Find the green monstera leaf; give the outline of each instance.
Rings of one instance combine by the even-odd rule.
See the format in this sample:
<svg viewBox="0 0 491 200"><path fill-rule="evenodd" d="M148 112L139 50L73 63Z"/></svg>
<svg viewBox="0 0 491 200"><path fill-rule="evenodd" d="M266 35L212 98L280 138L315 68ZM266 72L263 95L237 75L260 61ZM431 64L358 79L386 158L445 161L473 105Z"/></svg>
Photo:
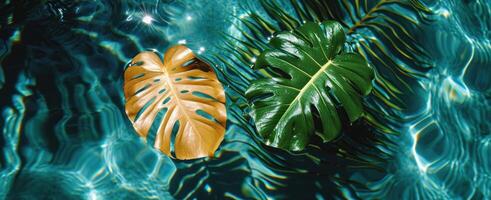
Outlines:
<svg viewBox="0 0 491 200"><path fill-rule="evenodd" d="M326 21L321 23L308 22L292 31L281 32L272 38L269 43L270 48L261 53L255 64L256 69L264 69L271 77L259 79L253 82L246 92L246 96L252 103L251 114L256 123L256 127L267 145L288 150L302 150L308 143L311 136L316 133L326 142L334 139L340 134L341 126L340 112L344 111L351 122L357 120L363 114L362 98L370 93L372 86L371 82L374 77L374 72L361 55L341 52L345 41L345 34L341 25L334 21ZM316 125L316 121L321 122Z"/></svg>

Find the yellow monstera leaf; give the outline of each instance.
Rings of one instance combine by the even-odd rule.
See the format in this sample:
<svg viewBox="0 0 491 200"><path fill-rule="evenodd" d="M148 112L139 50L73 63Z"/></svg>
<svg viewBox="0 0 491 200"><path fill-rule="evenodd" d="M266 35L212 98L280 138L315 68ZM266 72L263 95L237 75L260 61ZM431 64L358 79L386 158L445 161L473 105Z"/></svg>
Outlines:
<svg viewBox="0 0 491 200"><path fill-rule="evenodd" d="M124 73L124 92L126 100L125 110L137 133L142 137L146 138L148 142L155 141L153 145L166 155L173 157L172 152L177 159L191 159L212 156L219 146L224 137L226 124L225 92L210 65L198 59L189 48L179 45L168 49L162 61L159 55L150 51L142 52L133 58Z"/></svg>

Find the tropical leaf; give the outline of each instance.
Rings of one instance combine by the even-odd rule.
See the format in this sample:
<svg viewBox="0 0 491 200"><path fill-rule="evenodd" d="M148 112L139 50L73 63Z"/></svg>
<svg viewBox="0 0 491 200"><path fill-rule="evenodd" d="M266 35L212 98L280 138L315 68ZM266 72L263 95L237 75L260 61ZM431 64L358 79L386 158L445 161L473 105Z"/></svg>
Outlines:
<svg viewBox="0 0 491 200"><path fill-rule="evenodd" d="M237 31L232 35L225 34L228 44L223 47L227 53L215 55L219 71L228 75L223 77L229 88L242 95L236 97L244 99L246 88L256 79L270 76L275 73L267 69L258 71L251 69L261 52L269 48L268 42L273 35L282 31L290 31L306 22L318 22L328 20L335 20L341 23L346 32L347 44L344 49L348 52L356 52L363 56L375 70L375 78L372 92L363 103L366 111L362 124L368 124L372 127L365 127L362 139L351 142L352 137L361 133L350 133L348 129L345 136L329 145L340 150L336 153L340 160L349 160L349 165L356 167L364 167L366 163L378 163L384 160L390 159L393 149L392 138L397 135L401 120L396 114L407 111L409 102L401 100L415 94L420 85L417 81L431 68L425 49L419 44L417 33L423 24L431 21L432 12L421 0L403 0L399 1L385 0L336 0L332 1L318 0L290 0L290 6L284 4L280 5L277 1L260 0L266 15L255 9L236 17L238 22L234 24ZM420 49L421 54L411 50ZM405 43L395 42L402 39ZM411 60L403 55L412 56ZM384 36L380 30L387 32ZM368 129L374 132L368 134ZM256 137L256 132L250 133ZM371 25L363 25L371 22Z"/></svg>
<svg viewBox="0 0 491 200"><path fill-rule="evenodd" d="M400 112L406 110L411 106L404 99L413 95L418 88L418 79L424 78L426 73L431 67L431 63L428 58L428 54L422 46L417 42L415 34L423 24L431 21L432 11L419 0L403 0L399 1L385 0L372 1L368 0L337 0L333 1L313 0L298 1L290 0L291 7L294 12L290 11L275 1L260 0L268 16L261 15L255 11L239 16L240 24L236 26L243 38L234 38L230 37L228 46L224 48L231 52L230 57L234 60L225 62L225 70L236 68L248 73L254 61L261 52L268 48L267 42L271 36L280 31L290 31L307 21L316 22L327 20L336 20L342 24L347 34L347 41L346 50L356 52L363 56L375 69L374 91L367 102L367 111L378 113L382 110L390 112ZM394 128L390 119L385 119L383 123L367 120L379 130L390 130L395 133ZM245 88L236 84L230 87L245 93ZM267 71L260 71L268 77L271 72ZM385 114L376 118L384 118Z"/></svg>
<svg viewBox="0 0 491 200"><path fill-rule="evenodd" d="M154 52L143 52L134 57L125 71L124 78L124 90L126 101L125 107L127 114L138 134L146 138L149 143L154 141L154 146L173 158L171 152L175 151L175 156L179 159L191 159L209 156L213 156L224 137L226 121L225 93L213 70L209 65L195 57L191 50L184 46L175 46L168 49L163 60Z"/></svg>
<svg viewBox="0 0 491 200"><path fill-rule="evenodd" d="M433 12L420 0L290 0L289 6L285 1L267 0L260 0L263 9L257 9L256 5L248 12L238 15L232 31L225 34L228 44L223 46L224 53L215 55L219 71L224 74L223 79L229 83L227 87L237 92L237 97L243 101L247 88L256 79L273 76L275 72L267 69L255 70L252 67L262 52L270 48L268 41L277 33L283 31L291 31L307 22L321 22L327 20L334 20L340 22L345 30L347 43L344 47L345 52L355 52L363 56L374 69L375 75L372 92L363 102L366 113L362 119L350 126L343 125L343 135L334 141L324 144L314 136L305 151L298 152L286 151L277 151L273 148L266 148L262 145L254 147L253 156L275 173L273 177L284 176L292 182L284 183L263 176L258 180L265 181L267 190L279 191L285 185L291 186L298 183L304 189L306 182L294 178L294 173L304 178L310 175L299 173L304 171L318 177L324 173L330 173L323 178L328 184L321 186L328 191L325 195L335 199L346 199L346 191L357 191L352 198L360 198L358 191L367 191L367 180L355 178L351 172L343 173L344 169L355 168L373 175L388 169L387 161L395 159L397 149L398 131L403 121L398 115L408 109L406 98L416 94L419 85L417 81L422 79L431 66L426 52L417 39L421 26L429 22ZM305 164L309 160L316 161L315 168L309 168L310 164ZM255 139L258 134L254 129L248 133ZM246 114L242 119L253 125L253 120L248 119ZM243 107L244 113L251 108ZM296 167L295 163L303 163ZM352 29L358 21L357 27ZM317 180L315 187L319 187ZM402 39L404 43L397 41Z"/></svg>
<svg viewBox="0 0 491 200"><path fill-rule="evenodd" d="M315 121L320 119L319 135L325 142L333 140L339 135L341 128L341 121L340 116L337 112L337 104L341 105L352 123L363 114L362 97L368 95L372 88L371 81L374 77L374 72L361 55L341 52L345 41L345 36L342 25L334 21L328 21L320 23L307 22L293 31L282 32L273 37L269 43L272 48L262 52L258 58L255 67L260 68L268 68L273 78L265 78L253 81L245 96L252 101L252 114L259 132L264 138L267 145L291 150L301 150L307 145L312 134L315 130Z"/></svg>

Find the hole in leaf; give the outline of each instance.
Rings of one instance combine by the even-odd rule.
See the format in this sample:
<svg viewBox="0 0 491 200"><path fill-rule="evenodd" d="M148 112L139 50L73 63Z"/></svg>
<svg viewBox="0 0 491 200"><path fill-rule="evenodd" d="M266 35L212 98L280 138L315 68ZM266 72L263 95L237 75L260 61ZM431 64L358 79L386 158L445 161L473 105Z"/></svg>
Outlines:
<svg viewBox="0 0 491 200"><path fill-rule="evenodd" d="M186 67L192 64L197 60L194 59L192 59L188 61L183 64L182 63L182 67Z"/></svg>
<svg viewBox="0 0 491 200"><path fill-rule="evenodd" d="M164 104L168 103L171 99L170 97L167 97L163 102L162 104Z"/></svg>
<svg viewBox="0 0 491 200"><path fill-rule="evenodd" d="M153 83L154 82L159 82L161 80L159 79L154 79Z"/></svg>
<svg viewBox="0 0 491 200"><path fill-rule="evenodd" d="M135 95L136 95L142 92L147 89L152 85L150 84L146 84L145 86L137 90L134 94Z"/></svg>
<svg viewBox="0 0 491 200"><path fill-rule="evenodd" d="M175 154L175 139L180 127L180 122L178 121L177 120L173 127L171 134L170 143L170 151L172 155L172 156L176 157Z"/></svg>
<svg viewBox="0 0 491 200"><path fill-rule="evenodd" d="M162 89L157 93L161 94L167 90L164 88L165 89Z"/></svg>
<svg viewBox="0 0 491 200"><path fill-rule="evenodd" d="M143 112L155 101L156 97L154 97L148 101L138 112L135 117L134 121L137 121Z"/></svg>
<svg viewBox="0 0 491 200"><path fill-rule="evenodd" d="M182 93L184 94L189 92L189 90L183 90L179 92Z"/></svg>
<svg viewBox="0 0 491 200"><path fill-rule="evenodd" d="M142 73L140 74L138 74L130 78L130 80L132 80L140 78L144 76L146 74Z"/></svg>
<svg viewBox="0 0 491 200"><path fill-rule="evenodd" d="M208 113L200 109L199 108L196 112L196 114L197 114L211 121L214 121L215 123L219 123L218 120Z"/></svg>
<svg viewBox="0 0 491 200"><path fill-rule="evenodd" d="M183 79L181 78L176 78L175 81L181 81Z"/></svg>
<svg viewBox="0 0 491 200"><path fill-rule="evenodd" d="M212 100L217 101L215 98L207 94L197 91L193 91L192 93L193 95L198 97Z"/></svg>
<svg viewBox="0 0 491 200"><path fill-rule="evenodd" d="M135 62L130 65L130 67L133 66L140 66L144 64L144 62L142 61L137 61L139 62Z"/></svg>
<svg viewBox="0 0 491 200"><path fill-rule="evenodd" d="M157 134L157 132L162 123L163 118L165 115L168 109L169 108L162 108L157 114L148 132L147 138L147 143L152 145L152 147L155 143L155 139Z"/></svg>
<svg viewBox="0 0 491 200"><path fill-rule="evenodd" d="M198 77L194 76L188 76L188 79L191 80L202 80L207 78Z"/></svg>

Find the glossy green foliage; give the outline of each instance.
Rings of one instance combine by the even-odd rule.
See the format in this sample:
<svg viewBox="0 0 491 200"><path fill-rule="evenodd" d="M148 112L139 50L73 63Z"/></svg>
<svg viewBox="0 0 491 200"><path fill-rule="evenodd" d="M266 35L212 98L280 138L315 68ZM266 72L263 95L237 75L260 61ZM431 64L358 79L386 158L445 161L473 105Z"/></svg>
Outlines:
<svg viewBox="0 0 491 200"><path fill-rule="evenodd" d="M330 141L337 137L341 130L341 121L337 108L343 109L349 120L353 122L363 114L362 97L369 94L372 88L371 82L374 77L374 72L361 55L342 52L345 41L345 34L340 23L333 21L326 21L321 23L308 22L292 31L281 32L273 37L268 44L271 48L262 52L257 59L255 67L265 69L272 76L253 81L246 93L246 97L252 102L252 114L259 132L268 145L288 150L302 150L308 143L311 136L316 132L325 142ZM315 126L316 121L320 122L319 126Z"/></svg>
<svg viewBox="0 0 491 200"><path fill-rule="evenodd" d="M366 59L374 69L375 75L372 92L363 101L365 113L359 123L369 125L372 132L352 130L353 126L347 127L344 136L330 142L329 147L336 150L336 163L345 162L351 167L385 169L384 163L394 157L395 141L389 138L397 137L400 126L404 120L398 117L398 113L407 112L410 102L404 100L416 93L421 84L417 82L433 67L424 46L417 40L422 28L433 20L434 13L424 1L419 0L291 0L289 4L275 0L259 0L264 11L253 9L248 13L237 17L239 23L235 24L239 34L225 34L227 41L223 49L228 53L215 56L220 66L218 72L227 74L223 79L224 84L229 86L230 91L234 91L242 109L249 110L245 97L245 92L254 80L270 76L271 72L263 70L259 73L251 67L262 52L271 48L268 43L270 37L283 31L291 31L307 22L320 22L328 20L338 21L343 27L346 33L346 42L344 49L358 53ZM317 140L311 140L307 151L326 147L317 146ZM319 156L307 154L310 158L320 159ZM257 132L252 132L253 138L257 138Z"/></svg>

